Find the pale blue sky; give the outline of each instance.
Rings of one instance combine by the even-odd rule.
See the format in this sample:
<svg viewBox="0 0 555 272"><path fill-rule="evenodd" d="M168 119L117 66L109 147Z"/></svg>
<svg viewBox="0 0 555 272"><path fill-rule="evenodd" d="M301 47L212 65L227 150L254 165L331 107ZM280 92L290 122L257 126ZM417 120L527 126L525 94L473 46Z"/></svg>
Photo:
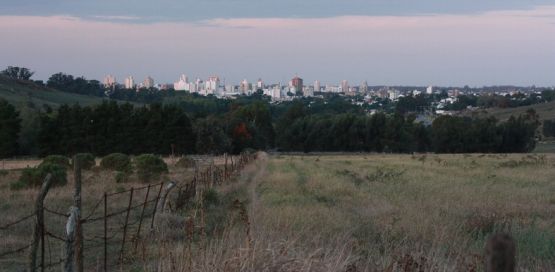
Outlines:
<svg viewBox="0 0 555 272"><path fill-rule="evenodd" d="M357 85L365 79L372 85L414 85L473 86L505 84L555 86L555 1L535 0L520 1L510 0L420 0L203 0L56 0L48 1L26 0L0 0L0 66L15 65L26 66L36 71L36 78L43 79L59 71L101 80L107 74L114 74L121 83L126 75L132 75L139 80L150 74L157 82L169 83L177 80L180 74L204 78L216 74L234 84L243 79L285 83L297 73L308 82L315 80L335 84L344 78Z"/></svg>

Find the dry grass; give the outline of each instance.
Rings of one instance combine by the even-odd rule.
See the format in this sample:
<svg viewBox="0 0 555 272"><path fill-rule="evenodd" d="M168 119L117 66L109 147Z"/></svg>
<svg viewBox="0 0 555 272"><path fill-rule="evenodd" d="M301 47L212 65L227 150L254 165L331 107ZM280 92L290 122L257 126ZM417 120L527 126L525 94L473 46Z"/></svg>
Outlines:
<svg viewBox="0 0 555 272"><path fill-rule="evenodd" d="M227 225L223 234L210 237L205 247L193 249L191 264L175 264L177 269L200 271L482 271L482 254L486 237L495 231L508 231L518 243L518 262L520 271L548 271L555 266L555 219L552 215L555 204L554 190L555 158L524 155L390 155L276 156L259 159L255 169L246 169L241 181L235 185L233 190L220 190L221 195L239 191L249 200L250 232L253 244L246 244L245 224ZM160 253L166 257L181 250L181 244ZM168 258L161 258L164 264L173 263ZM165 272L173 270L166 266Z"/></svg>
<svg viewBox="0 0 555 272"><path fill-rule="evenodd" d="M211 200L202 201L202 217L198 205L163 218L165 223L158 225L155 239L139 246L139 251L130 255L124 270L143 271L482 271L481 259L485 238L491 233L502 230L511 233L517 243L519 271L550 271L555 265L555 182L555 158L552 154L546 157L522 155L367 155L267 156L262 154L256 162L246 168L235 182L216 188ZM31 209L30 198L37 193L32 190L13 193L6 189L0 191L0 199L5 199L0 209L9 218L15 212L22 214ZM122 185L114 183L110 172L87 172L84 192L98 197L104 190L113 190ZM63 206L70 203L70 189L56 188L48 197ZM170 167L170 175L174 179L187 176L186 172ZM18 242L14 237L2 237L1 243ZM3 184L17 173L11 173L1 178Z"/></svg>

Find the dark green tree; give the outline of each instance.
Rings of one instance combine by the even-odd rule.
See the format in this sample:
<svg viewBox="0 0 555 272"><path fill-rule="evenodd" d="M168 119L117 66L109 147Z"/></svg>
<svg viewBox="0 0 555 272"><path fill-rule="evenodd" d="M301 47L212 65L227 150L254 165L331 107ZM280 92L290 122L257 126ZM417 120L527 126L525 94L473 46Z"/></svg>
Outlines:
<svg viewBox="0 0 555 272"><path fill-rule="evenodd" d="M13 79L24 80L28 80L33 76L34 72L32 72L27 68L20 67L8 66L5 70L1 71L0 74L9 77Z"/></svg>
<svg viewBox="0 0 555 272"><path fill-rule="evenodd" d="M0 98L0 157L4 158L16 155L18 151L18 133L19 135L21 124L20 126L21 121L19 117L19 112L10 104L4 99Z"/></svg>

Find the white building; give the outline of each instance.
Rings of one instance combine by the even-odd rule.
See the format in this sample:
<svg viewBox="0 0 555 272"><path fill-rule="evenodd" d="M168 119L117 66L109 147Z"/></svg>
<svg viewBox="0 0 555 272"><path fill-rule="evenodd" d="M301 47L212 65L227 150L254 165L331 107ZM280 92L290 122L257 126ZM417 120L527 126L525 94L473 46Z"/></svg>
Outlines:
<svg viewBox="0 0 555 272"><path fill-rule="evenodd" d="M426 93L429 94L433 94L433 88L434 90L433 86L428 86L426 90Z"/></svg>
<svg viewBox="0 0 555 272"><path fill-rule="evenodd" d="M341 91L344 92L348 92L349 90L349 85L347 80L342 80L341 83Z"/></svg>
<svg viewBox="0 0 555 272"><path fill-rule="evenodd" d="M144 81L143 83L143 87L146 88L153 88L154 86L154 82L153 78L152 78L149 76L147 76Z"/></svg>
<svg viewBox="0 0 555 272"><path fill-rule="evenodd" d="M239 91L242 94L247 94L249 91L250 90L248 81L245 78L242 82L241 80Z"/></svg>
<svg viewBox="0 0 555 272"><path fill-rule="evenodd" d="M368 90L368 85L367 81L363 81L363 82L360 87L360 92L366 93Z"/></svg>
<svg viewBox="0 0 555 272"><path fill-rule="evenodd" d="M259 89L264 89L264 84L262 80L262 79L259 78L257 83L256 87L257 91Z"/></svg>
<svg viewBox="0 0 555 272"><path fill-rule="evenodd" d="M220 91L219 90L220 84L220 80L218 76L212 76L208 78L208 79L205 83L205 89L207 94L221 95Z"/></svg>
<svg viewBox="0 0 555 272"><path fill-rule="evenodd" d="M306 97L310 97L314 96L314 91L313 87L310 87L308 86L303 88L303 96Z"/></svg>
<svg viewBox="0 0 555 272"><path fill-rule="evenodd" d="M104 79L103 83L106 88L109 88L115 86L117 82L116 83L116 78L112 75L107 75Z"/></svg>
<svg viewBox="0 0 555 272"><path fill-rule="evenodd" d="M177 82L174 83L174 90L179 91L189 91L189 86L188 77L184 74L182 74Z"/></svg>
<svg viewBox="0 0 555 272"><path fill-rule="evenodd" d="M129 76L125 79L124 84L126 89L133 89L135 88L135 84L133 76Z"/></svg>
<svg viewBox="0 0 555 272"><path fill-rule="evenodd" d="M314 92L320 92L321 90L321 85L319 81L317 79L314 83Z"/></svg>

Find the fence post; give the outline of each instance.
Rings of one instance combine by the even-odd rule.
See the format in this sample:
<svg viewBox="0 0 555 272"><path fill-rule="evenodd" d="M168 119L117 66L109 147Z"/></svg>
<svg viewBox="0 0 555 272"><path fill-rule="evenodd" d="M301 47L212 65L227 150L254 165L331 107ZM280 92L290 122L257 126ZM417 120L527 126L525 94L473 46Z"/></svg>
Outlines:
<svg viewBox="0 0 555 272"><path fill-rule="evenodd" d="M108 197L106 191L104 194L104 237L104 271L107 272L107 254L108 256L107 247L107 219L108 221L107 212L107 201Z"/></svg>
<svg viewBox="0 0 555 272"><path fill-rule="evenodd" d="M148 201L151 185L149 184L147 188L147 190L140 217L139 222L137 233L136 235L135 248L136 249L138 245L138 239L140 238L140 234L143 220L144 215Z"/></svg>
<svg viewBox="0 0 555 272"><path fill-rule="evenodd" d="M42 185L41 189L37 197L35 205L36 223L34 228L33 239L29 256L29 271L36 271L36 260L37 250L40 238L42 242L41 270L44 271L44 200L49 189L51 184L51 174L49 173L45 178Z"/></svg>
<svg viewBox="0 0 555 272"><path fill-rule="evenodd" d="M225 160L224 167L224 179L227 180L227 176L228 172L227 164L228 160L227 153L224 153L224 162Z"/></svg>
<svg viewBox="0 0 555 272"><path fill-rule="evenodd" d="M160 186L159 191L157 195L156 200L154 207L154 209L151 221L151 232L154 228L154 222L157 209L158 204L160 199L161 192L163 187L163 183L160 183Z"/></svg>
<svg viewBox="0 0 555 272"><path fill-rule="evenodd" d="M127 209L126 217L124 226L123 231L123 236L120 254L120 262L123 263L124 249L126 239L126 235L128 224L129 216L132 204L133 196L134 192L134 188L131 188L130 193L129 201Z"/></svg>
<svg viewBox="0 0 555 272"><path fill-rule="evenodd" d="M162 200L159 207L159 211L160 213L164 213L168 196L172 189L176 187L176 183L174 181L170 181L170 182L166 187Z"/></svg>
<svg viewBox="0 0 555 272"><path fill-rule="evenodd" d="M84 272L83 257L83 235L81 217L82 204L81 191L81 162L77 155L73 157L74 171L75 192L74 195L74 205L78 211L76 215L75 221L76 225L75 234L75 261L76 271L80 272Z"/></svg>
<svg viewBox="0 0 555 272"><path fill-rule="evenodd" d="M74 242L75 242L77 220L79 212L80 212L78 208L73 205L70 209L70 215L66 224L66 246L64 270L66 272L73 272L75 268L74 266L75 262L75 246Z"/></svg>

